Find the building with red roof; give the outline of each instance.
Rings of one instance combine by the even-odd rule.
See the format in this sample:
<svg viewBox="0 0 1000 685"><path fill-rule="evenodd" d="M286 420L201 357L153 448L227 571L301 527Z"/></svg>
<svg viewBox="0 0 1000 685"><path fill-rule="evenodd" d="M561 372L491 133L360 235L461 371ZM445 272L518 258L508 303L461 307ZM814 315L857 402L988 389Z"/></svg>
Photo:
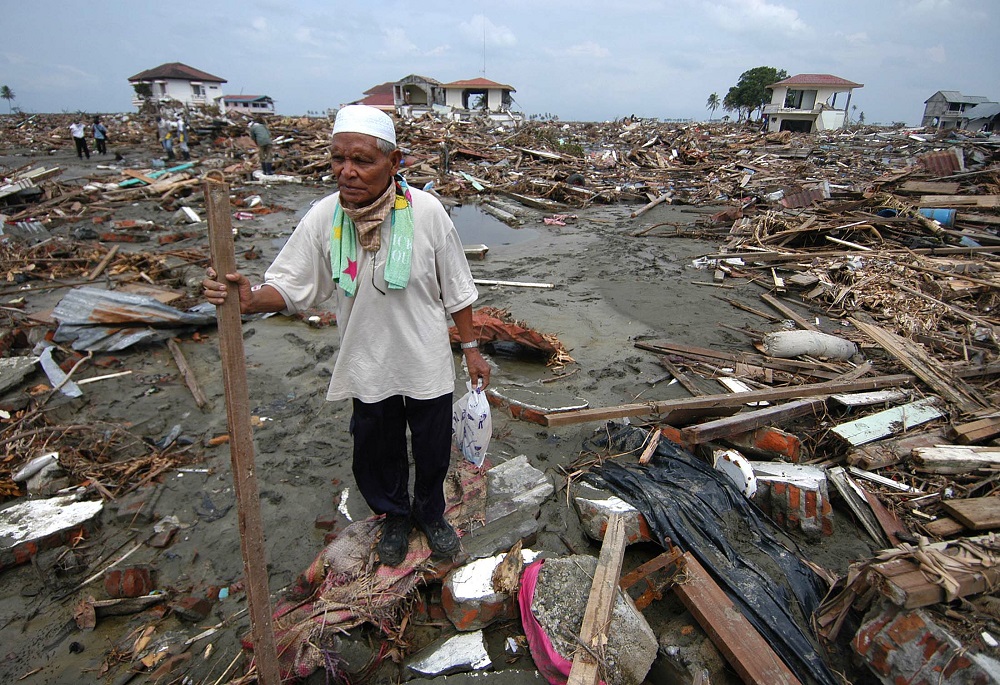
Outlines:
<svg viewBox="0 0 1000 685"><path fill-rule="evenodd" d="M863 87L863 85L829 74L799 74L767 86L772 92L771 103L764 106L763 113L767 120L768 131L812 132L839 129L846 123L853 89Z"/></svg>
<svg viewBox="0 0 1000 685"><path fill-rule="evenodd" d="M179 62L172 62L139 72L128 79L136 92L132 100L133 105L140 108L150 102L163 103L175 101L185 105L215 105L222 95L221 86L227 80Z"/></svg>

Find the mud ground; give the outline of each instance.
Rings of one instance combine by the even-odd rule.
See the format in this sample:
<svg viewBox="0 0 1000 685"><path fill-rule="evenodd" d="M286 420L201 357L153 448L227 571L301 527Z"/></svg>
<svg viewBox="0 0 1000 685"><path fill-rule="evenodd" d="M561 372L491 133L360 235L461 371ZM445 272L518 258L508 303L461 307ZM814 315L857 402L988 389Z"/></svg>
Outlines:
<svg viewBox="0 0 1000 685"><path fill-rule="evenodd" d="M711 209L661 206L636 219L628 218L635 206L615 205L568 211L579 219L564 227L543 225L541 212L525 210L525 227L537 232L531 240L492 245L485 261L469 261L475 278L554 284L552 289L481 285L478 306L497 306L536 330L558 336L576 362L556 372L539 363L493 356L495 387L533 394L543 406L559 406L582 399L595 407L687 395L677 384L668 384L654 356L633 346L638 339L661 338L728 351L750 351L751 337L722 326L768 331L771 325L716 298L731 297L759 307L760 286L736 279L727 291L696 284L711 282L711 272L694 268L691 261L718 248L715 242L673 237L632 237L637 230L661 222L693 223ZM325 531L313 525L318 516L335 516L341 503L354 521L370 513L355 492L350 469L349 402L326 403L324 394L339 343L336 327L314 328L299 320L273 316L245 321L244 336L251 409L258 427L254 435L271 592L276 595L289 585L323 548ZM226 415L216 331L207 327L197 342L186 336L180 344L211 404L199 411L164 345L137 347L113 354L131 375L87 385L83 399L61 402L53 410L63 421L123 423L147 439L158 440L176 425L193 441L190 465L163 475L154 495L156 517L175 515L184 527L166 550L142 547L127 562L154 567L157 587L180 592L235 585L243 575L236 507L227 446L202 448L202 440L226 432ZM33 563L3 572L0 587L0 681L41 685L88 682L122 682L127 665L114 663L103 677L100 669L119 645L131 644L137 631L154 621L143 615L104 618L91 633L76 629L72 607L84 596L104 597L101 580L65 594L151 532L151 523L119 521L108 507L98 534L79 552L85 573L59 572L59 550L42 553ZM599 548L584 537L564 489L565 469L585 455L582 443L603 426L584 424L552 429L516 420L495 409L490 459L495 463L523 454L555 481L556 493L541 507L541 531L533 547L555 555L580 552L598 554ZM156 636L177 643L221 621L222 630L191 647L191 683L221 682L242 673L239 638L248 632L245 593L237 592L215 604L207 620L192 625L169 617L158 622ZM265 186L233 184L233 196L260 194L266 205L290 208L252 221L238 222L237 263L252 280L258 280L309 203L330 192L330 188L287 184ZM811 560L837 574L872 551L845 511L836 510L836 536L802 548ZM33 161L65 168L61 181L82 183L88 178L119 181L121 170L96 168L109 162L95 156L88 162L61 153ZM676 602L666 599L645 611L658 634L692 622ZM504 636L520 632L510 623L490 632L495 669L533 669L527 655L508 663L502 649ZM114 219L145 219L168 225L171 217L150 201L116 209ZM27 294L28 312L44 311L57 303L62 291ZM641 546L629 550L625 563L628 570L658 552ZM193 266L177 275L194 296L203 269ZM15 152L0 158L0 164L10 170L34 160ZM414 632L414 647L438 634L435 625ZM373 682L396 682L392 664L380 670ZM150 157L150 150L132 150L125 155L132 161ZM203 247L207 255L207 238L169 246ZM70 223L53 229L53 235L69 235L76 226ZM83 368L80 377L108 371ZM252 246L261 259L243 258ZM460 367L456 392L465 391ZM122 248L156 249L153 243Z"/></svg>

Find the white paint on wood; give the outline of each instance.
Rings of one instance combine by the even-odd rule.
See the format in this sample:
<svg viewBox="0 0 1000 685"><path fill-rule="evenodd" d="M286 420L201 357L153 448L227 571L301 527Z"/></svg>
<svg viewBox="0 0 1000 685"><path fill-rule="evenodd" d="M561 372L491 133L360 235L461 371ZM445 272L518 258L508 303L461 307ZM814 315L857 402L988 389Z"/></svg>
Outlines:
<svg viewBox="0 0 1000 685"><path fill-rule="evenodd" d="M940 401L937 397L931 396L908 404L888 409L835 427L832 432L851 445L857 446L903 432L908 429L944 416L943 411L939 408Z"/></svg>

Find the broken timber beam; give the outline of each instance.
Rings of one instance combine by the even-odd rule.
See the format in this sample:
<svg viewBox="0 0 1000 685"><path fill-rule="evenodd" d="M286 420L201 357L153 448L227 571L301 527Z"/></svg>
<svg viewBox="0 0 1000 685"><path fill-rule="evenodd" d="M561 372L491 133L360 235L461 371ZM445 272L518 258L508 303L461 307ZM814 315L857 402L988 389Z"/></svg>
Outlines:
<svg viewBox="0 0 1000 685"><path fill-rule="evenodd" d="M625 547L625 522L622 514L612 514L608 522L603 544L601 549L580 631L580 640L584 648L577 650L566 685L597 685L599 678L599 664L591 652L598 652L605 643L614 605L620 591L619 582Z"/></svg>
<svg viewBox="0 0 1000 685"><path fill-rule="evenodd" d="M174 339L167 339L167 345L177 365L181 375L195 400L199 409L204 409L208 401L198 382L196 377L179 346Z"/></svg>
<svg viewBox="0 0 1000 685"><path fill-rule="evenodd" d="M239 298L230 297L217 308L217 315L230 442L234 487L237 497L239 530L258 681L261 685L281 685L270 601L266 557L255 464ZM207 178L203 185L209 229L210 249L214 268L218 274L236 273L236 266L228 183Z"/></svg>
<svg viewBox="0 0 1000 685"><path fill-rule="evenodd" d="M928 447L917 447L912 450L912 460L917 471L942 474L964 474L979 469L1000 467L1000 448L992 447L948 445L940 445Z"/></svg>
<svg viewBox="0 0 1000 685"><path fill-rule="evenodd" d="M808 398L753 411L740 413L730 417L726 417L683 428L680 432L682 440L687 444L702 444L718 438L743 433L765 426L772 425L780 421L806 415L822 413L825 408L825 400L821 398Z"/></svg>
<svg viewBox="0 0 1000 685"><path fill-rule="evenodd" d="M755 685L793 685L801 683L766 641L748 621L692 554L688 552L684 556L687 581L675 585L674 589L681 601L696 619L715 645L733 667L744 683Z"/></svg>
<svg viewBox="0 0 1000 685"><path fill-rule="evenodd" d="M544 416L547 426L560 426L592 421L600 421L635 416L656 415L662 420L668 420L670 412L681 410L707 410L722 407L740 406L752 402L815 397L843 392L870 390L906 385L915 379L908 373L867 378L843 383L829 382L772 388L741 393L728 393L696 397L628 404L611 407L598 407L548 414Z"/></svg>
<svg viewBox="0 0 1000 685"><path fill-rule="evenodd" d="M971 413L983 408L972 389L960 379L955 378L938 362L927 355L919 345L874 324L866 322L850 317L851 323L872 339L946 400L955 405L964 413Z"/></svg>

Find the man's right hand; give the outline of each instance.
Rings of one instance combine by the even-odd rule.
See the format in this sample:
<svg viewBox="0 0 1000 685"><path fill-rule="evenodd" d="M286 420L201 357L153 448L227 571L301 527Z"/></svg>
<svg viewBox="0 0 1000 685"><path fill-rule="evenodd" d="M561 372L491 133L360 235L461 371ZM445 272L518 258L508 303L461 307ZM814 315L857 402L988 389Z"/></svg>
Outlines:
<svg viewBox="0 0 1000 685"><path fill-rule="evenodd" d="M208 267L205 278L202 282L204 296L207 301L218 306L225 302L227 296L232 288L229 284L233 284L238 295L240 304L241 312L246 313L252 301L253 296L249 279L240 273L225 274L225 281L216 280L218 276L213 267Z"/></svg>

